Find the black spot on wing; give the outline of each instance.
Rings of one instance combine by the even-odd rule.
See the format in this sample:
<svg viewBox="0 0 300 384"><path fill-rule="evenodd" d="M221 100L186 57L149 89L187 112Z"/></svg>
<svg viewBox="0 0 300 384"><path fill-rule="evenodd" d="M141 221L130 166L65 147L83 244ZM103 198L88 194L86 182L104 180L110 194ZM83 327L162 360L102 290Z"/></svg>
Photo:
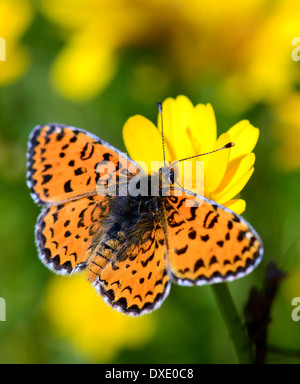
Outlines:
<svg viewBox="0 0 300 384"><path fill-rule="evenodd" d="M73 189L71 187L71 180L68 180L64 185L64 189L66 193L74 192L73 191Z"/></svg>

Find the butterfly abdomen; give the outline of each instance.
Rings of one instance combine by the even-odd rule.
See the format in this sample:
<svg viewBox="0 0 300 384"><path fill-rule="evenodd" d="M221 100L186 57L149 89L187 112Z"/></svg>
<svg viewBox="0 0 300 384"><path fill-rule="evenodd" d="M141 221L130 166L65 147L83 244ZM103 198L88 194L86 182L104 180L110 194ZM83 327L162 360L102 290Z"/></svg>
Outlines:
<svg viewBox="0 0 300 384"><path fill-rule="evenodd" d="M157 209L157 205L153 202L153 198L137 196L137 197L127 196L129 197L115 197L110 199L109 204L109 215L103 220L101 233L95 237L92 254L89 261L89 268L88 280L93 282L110 262L112 269L116 268L116 263L128 259L131 261L135 260L134 250L140 247L141 243L153 233L154 227L157 220L157 213L152 210Z"/></svg>
<svg viewBox="0 0 300 384"><path fill-rule="evenodd" d="M89 261L88 281L92 282L98 292L103 296L104 300L121 311L135 315L152 310L158 306L169 292L170 280L164 236L160 223L161 219L161 212L155 198L139 196L135 197L131 196L122 198L112 198L110 202L110 213L104 221L106 229L100 242Z"/></svg>

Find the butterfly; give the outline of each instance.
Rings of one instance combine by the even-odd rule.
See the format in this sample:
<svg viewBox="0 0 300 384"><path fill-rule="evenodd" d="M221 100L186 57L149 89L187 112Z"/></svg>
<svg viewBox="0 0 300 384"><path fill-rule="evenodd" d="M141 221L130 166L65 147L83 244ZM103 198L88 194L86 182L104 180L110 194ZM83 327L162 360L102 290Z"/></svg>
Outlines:
<svg viewBox="0 0 300 384"><path fill-rule="evenodd" d="M126 194L133 179L138 177L139 181L150 188L151 176L145 173L142 168L125 154L94 135L78 128L57 124L37 125L29 136L27 159L27 183L34 201L43 208L35 228L36 243L40 259L49 269L57 273L70 275L76 272L86 270L88 280L111 306L126 314L135 316L148 313L159 307L170 291L171 282L186 286L212 284L235 280L251 272L262 259L263 247L260 237L246 220L229 209L211 200L183 188L175 188L173 168L164 166L158 173L157 194ZM115 181L116 193L102 193L109 184L111 179ZM169 194L164 194L164 178L170 182Z"/></svg>

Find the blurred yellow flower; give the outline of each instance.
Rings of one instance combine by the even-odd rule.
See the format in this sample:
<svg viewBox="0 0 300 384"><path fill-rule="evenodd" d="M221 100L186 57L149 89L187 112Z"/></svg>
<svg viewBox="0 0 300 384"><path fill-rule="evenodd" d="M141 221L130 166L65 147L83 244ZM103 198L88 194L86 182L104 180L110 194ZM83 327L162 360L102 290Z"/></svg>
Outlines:
<svg viewBox="0 0 300 384"><path fill-rule="evenodd" d="M145 88L141 95L144 100L152 86L160 91L159 86L164 87L173 79L184 81L186 86L205 85L209 82L210 89L228 111L240 111L260 101L274 102L299 82L299 65L291 59L293 37L299 36L300 13L300 3L296 0L282 0L271 2L267 0L256 0L246 1L230 0L223 2L216 0L203 1L193 0L142 0L138 1L126 0L43 0L41 3L44 14L63 29L66 44L55 60L51 70L51 78L55 87L64 97L74 100L89 100L99 93L111 82L119 67L120 53L127 49L141 49L148 48L148 56L141 60L144 51L140 50L132 72L131 83L132 92L136 97L138 89L144 84ZM139 79L141 73L143 77L142 85Z"/></svg>
<svg viewBox="0 0 300 384"><path fill-rule="evenodd" d="M74 348L95 361L103 363L112 362L122 348L139 348L149 340L155 332L156 324L153 316L148 316L136 318L125 316L109 307L97 294L94 288L81 276L72 276L72 279L66 279L60 276L54 276L48 284L44 303L46 312L53 328L53 332L63 338L71 342Z"/></svg>
<svg viewBox="0 0 300 384"><path fill-rule="evenodd" d="M257 143L259 131L246 120L240 121L217 139L217 130L214 112L210 104L205 105L201 104L194 106L186 96L179 96L175 99L169 98L163 102L163 113L164 135L166 150L166 160L171 162L217 149L232 141L236 146L197 159L204 161L204 196L228 207L240 214L245 210L246 204L244 200L235 198L244 187L250 178L254 170L255 155L252 151ZM131 158L137 161L142 160L147 164L147 170L151 169L151 161L162 161L162 146L161 133L152 122L139 114L128 119L123 128L123 136L125 145ZM158 126L161 131L161 119L159 114L158 119Z"/></svg>
<svg viewBox="0 0 300 384"><path fill-rule="evenodd" d="M274 152L274 163L283 170L294 170L300 168L300 118L299 114L300 108L300 92L294 92L275 106L274 104L273 115L274 124L273 129L273 134L278 143L277 149Z"/></svg>
<svg viewBox="0 0 300 384"><path fill-rule="evenodd" d="M226 76L245 63L241 62L241 50L255 34L263 14L270 11L269 1L265 0L256 0L245 2L230 0L224 3L216 0L204 1L192 0L188 1L178 0L141 0L136 2L129 0L99 0L42 0L42 10L46 16L64 29L67 43L55 60L51 72L52 81L58 91L65 97L75 100L88 100L104 89L110 82L116 73L118 66L119 52L127 48L149 47L165 59L157 61L160 71L168 77L171 71L176 78L192 79L213 74L217 76ZM157 70L149 70L148 62L146 74L154 76L151 83L156 85Z"/></svg>
<svg viewBox="0 0 300 384"><path fill-rule="evenodd" d="M3 40L5 44L1 46L5 51L5 61L0 61L0 86L8 84L13 82L23 75L29 64L29 54L27 49L20 42L21 38L31 22L33 15L33 9L29 0L0 0L0 36Z"/></svg>
<svg viewBox="0 0 300 384"><path fill-rule="evenodd" d="M296 0L280 0L266 3L263 16L253 32L253 38L247 42L247 44L240 47L240 55L242 64L231 75L226 78L221 86L225 101L229 101L225 106L231 107L233 100L237 107L248 106L255 102L263 101L271 104L279 101L293 90L295 85L300 84L300 69L299 62L292 61L292 52L295 47L292 44L293 39L299 35L300 15L300 2Z"/></svg>

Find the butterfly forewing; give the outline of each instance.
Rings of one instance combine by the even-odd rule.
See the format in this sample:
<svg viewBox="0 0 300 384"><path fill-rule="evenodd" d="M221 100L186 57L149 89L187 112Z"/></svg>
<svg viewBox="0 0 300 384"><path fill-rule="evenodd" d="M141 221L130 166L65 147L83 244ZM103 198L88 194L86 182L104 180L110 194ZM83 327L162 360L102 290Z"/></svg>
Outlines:
<svg viewBox="0 0 300 384"><path fill-rule="evenodd" d="M36 126L30 136L28 147L28 164L27 182L34 200L38 203L57 203L97 193L97 183L100 184L102 175L99 171L99 164L110 162L110 171L112 176L117 180L122 176L127 176L127 170L132 169L137 173L140 169L137 165L128 159L127 156L95 136L88 133L80 129L56 124Z"/></svg>

